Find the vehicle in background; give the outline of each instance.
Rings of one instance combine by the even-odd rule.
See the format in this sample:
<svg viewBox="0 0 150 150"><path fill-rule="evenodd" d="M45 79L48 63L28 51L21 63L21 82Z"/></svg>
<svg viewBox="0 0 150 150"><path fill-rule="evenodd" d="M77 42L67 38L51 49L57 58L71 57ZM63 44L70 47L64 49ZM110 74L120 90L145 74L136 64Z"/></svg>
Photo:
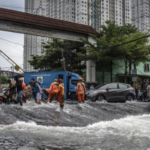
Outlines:
<svg viewBox="0 0 150 150"><path fill-rule="evenodd" d="M40 83L41 88L44 87L45 89L49 89L50 88L50 84L54 82L54 79L59 79L59 78L63 79L64 86L65 90L65 96L64 98L66 99L77 100L76 92L76 88L77 84L79 81L80 76L78 74L69 72L67 71L51 71L53 72L48 71L46 72L25 72L24 75L24 82L28 85L31 79L33 78L38 82ZM44 98L46 98L46 95L44 95Z"/></svg>
<svg viewBox="0 0 150 150"><path fill-rule="evenodd" d="M105 100L109 102L126 102L126 100L129 100L130 101L135 99L135 89L128 84L120 83L112 83L108 84L105 84L97 86L94 90L91 90L86 93L86 96L88 100L95 101L101 101Z"/></svg>

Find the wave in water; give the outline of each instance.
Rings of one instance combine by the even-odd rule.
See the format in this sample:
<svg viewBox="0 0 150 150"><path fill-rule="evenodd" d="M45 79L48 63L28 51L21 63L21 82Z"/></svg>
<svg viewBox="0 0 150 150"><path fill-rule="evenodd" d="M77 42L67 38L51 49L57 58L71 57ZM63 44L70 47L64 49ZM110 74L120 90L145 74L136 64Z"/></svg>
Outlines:
<svg viewBox="0 0 150 150"><path fill-rule="evenodd" d="M62 135L71 134L89 134L87 133L94 134L101 133L105 134L109 133L114 134L122 134L130 136L136 135L137 136L145 136L150 137L150 129L149 131L150 125L150 115L142 115L140 116L131 116L121 119L111 121L101 122L96 123L85 127L62 127L56 126L58 127L50 126L45 126L37 125L36 123L32 122L27 122L17 121L16 123L9 125L3 126L5 125L0 125L0 128L1 132L6 132L15 131L26 132L30 134L34 133L35 134L40 134L48 137L52 135L48 133L61 133Z"/></svg>
<svg viewBox="0 0 150 150"><path fill-rule="evenodd" d="M36 123L32 122L23 122L19 121L13 124L4 126L5 125L0 125L0 133L4 135L6 134L8 135L27 138L28 139L30 139L30 141L35 140L38 144L43 145L60 148L64 147L76 149L81 150L95 150L102 149L110 150L108 149L123 150L130 149L135 150L133 149L140 150L147 150L150 146L150 129L149 131L150 125L150 115L143 115L139 116L131 116L121 119L111 121L101 122L96 123L85 127L61 127L47 126L37 125Z"/></svg>

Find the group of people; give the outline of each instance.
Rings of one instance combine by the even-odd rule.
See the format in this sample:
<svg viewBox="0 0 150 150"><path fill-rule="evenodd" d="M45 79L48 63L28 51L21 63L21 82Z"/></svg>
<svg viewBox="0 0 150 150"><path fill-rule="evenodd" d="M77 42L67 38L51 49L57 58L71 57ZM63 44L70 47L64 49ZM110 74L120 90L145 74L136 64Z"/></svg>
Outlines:
<svg viewBox="0 0 150 150"><path fill-rule="evenodd" d="M48 102L51 103L55 97L56 101L57 100L60 105L60 109L61 107L63 110L64 104L64 98L65 94L63 80L61 79L55 79L53 83L52 82L49 89L41 88L40 83L38 83L33 77L31 80L28 85L27 87L25 83L24 83L22 78L19 79L16 75L15 79L16 83L12 82L10 81L12 80L8 80L9 85L8 90L9 88L10 93L12 93L12 98L16 99L15 98L17 92L17 100L20 104L21 106L23 105L23 101L26 102L26 100L31 100L32 94L34 98L36 103L39 104L41 104L42 94L43 91L47 96ZM77 85L76 92L79 103L84 102L84 98L86 91L85 85L82 81L82 78L79 78L79 81ZM14 92L15 90L16 92L16 93Z"/></svg>
<svg viewBox="0 0 150 150"><path fill-rule="evenodd" d="M60 106L60 108L63 108L64 106L64 98L65 94L63 80L61 79L55 79L53 83L51 84L49 89L42 88L44 92L47 96L48 101L51 103L54 98L59 102ZM85 95L86 91L85 84L81 81L84 79L80 78L79 77L79 81L77 85L76 92L78 100L79 103L83 102L84 104Z"/></svg>
<svg viewBox="0 0 150 150"><path fill-rule="evenodd" d="M17 94L17 100L20 104L22 107L23 103L22 101L26 99L25 98L26 94L25 95L26 88L26 84L24 83L22 77L20 80L16 75L15 79L16 83L15 83L10 80L7 81L9 85L7 89L8 91L9 89L9 94L8 98L11 97L11 99L15 99L16 97L16 92Z"/></svg>
<svg viewBox="0 0 150 150"><path fill-rule="evenodd" d="M57 79L59 80L55 79L53 83L52 82L49 89L42 88L44 92L47 96L47 98L50 104L52 102L54 98L57 100L60 105L60 109L61 107L63 110L64 104L64 98L65 94L63 80L61 79Z"/></svg>

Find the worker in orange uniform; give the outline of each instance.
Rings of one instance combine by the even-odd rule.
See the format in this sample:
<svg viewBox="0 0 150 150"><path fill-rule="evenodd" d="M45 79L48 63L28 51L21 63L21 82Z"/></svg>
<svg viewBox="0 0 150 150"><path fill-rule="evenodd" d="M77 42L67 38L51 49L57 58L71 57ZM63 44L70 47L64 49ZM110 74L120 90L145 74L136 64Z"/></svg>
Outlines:
<svg viewBox="0 0 150 150"><path fill-rule="evenodd" d="M76 92L78 99L79 103L83 102L84 104L84 99L86 91L85 85L82 81L84 80L81 78L79 78L79 81L77 85Z"/></svg>
<svg viewBox="0 0 150 150"><path fill-rule="evenodd" d="M23 102L27 103L26 102L26 85L23 80L23 78L20 78L21 83L22 81L23 94Z"/></svg>
<svg viewBox="0 0 150 150"><path fill-rule="evenodd" d="M60 104L60 108L63 109L64 105L64 94L65 96L64 87L63 80L62 79L58 79L59 85L58 96L57 96L59 104Z"/></svg>
<svg viewBox="0 0 150 150"><path fill-rule="evenodd" d="M58 89L58 81L56 78L54 81L50 86L48 99L50 103L51 103L54 97L57 99Z"/></svg>

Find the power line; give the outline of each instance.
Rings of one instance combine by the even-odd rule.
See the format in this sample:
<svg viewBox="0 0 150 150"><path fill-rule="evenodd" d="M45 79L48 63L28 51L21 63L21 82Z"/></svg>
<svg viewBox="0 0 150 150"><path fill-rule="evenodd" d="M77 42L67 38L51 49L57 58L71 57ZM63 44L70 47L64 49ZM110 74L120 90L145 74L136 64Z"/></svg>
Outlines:
<svg viewBox="0 0 150 150"><path fill-rule="evenodd" d="M128 41L117 45L112 46L112 47L116 47L120 46L134 42L145 38L150 37L150 34L143 36L139 38Z"/></svg>
<svg viewBox="0 0 150 150"><path fill-rule="evenodd" d="M13 42L2 38L0 38L2 40L12 43L17 45L24 46L23 44Z"/></svg>
<svg viewBox="0 0 150 150"><path fill-rule="evenodd" d="M17 50L22 51L22 50L15 47L11 45L5 41L4 42L10 46L11 47L12 47Z"/></svg>

